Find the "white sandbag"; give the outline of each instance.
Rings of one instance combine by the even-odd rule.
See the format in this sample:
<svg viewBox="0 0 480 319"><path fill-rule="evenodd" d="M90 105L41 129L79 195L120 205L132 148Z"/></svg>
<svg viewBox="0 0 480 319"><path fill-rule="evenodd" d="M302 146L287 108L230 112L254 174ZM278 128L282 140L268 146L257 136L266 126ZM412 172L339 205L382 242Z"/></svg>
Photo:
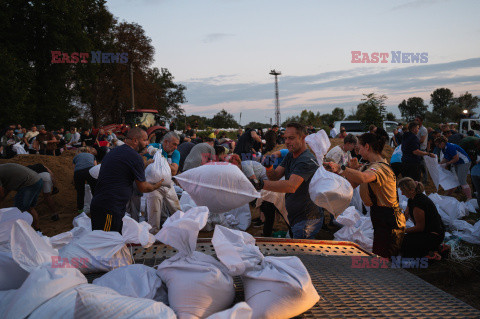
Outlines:
<svg viewBox="0 0 480 319"><path fill-rule="evenodd" d="M469 204L471 208L472 208L474 209L469 211L475 213L476 213L477 210L480 209L479 204L478 206L478 202L476 198L473 198L467 201Z"/></svg>
<svg viewBox="0 0 480 319"><path fill-rule="evenodd" d="M125 244L125 239L117 232L106 232L98 230L94 230L71 242L59 250L60 257L70 260L73 258L84 258L85 262L80 269L81 273L102 272L106 272L116 268L132 264L132 257L129 249Z"/></svg>
<svg viewBox="0 0 480 319"><path fill-rule="evenodd" d="M122 267L113 270L98 278L93 281L94 285L111 288L123 296L152 299L156 301L160 301L166 303L168 302L167 294L162 284L162 282L155 269L141 264L134 264Z"/></svg>
<svg viewBox="0 0 480 319"><path fill-rule="evenodd" d="M91 192L91 189L89 184L85 184L84 201L83 213L89 213L90 211L90 205L93 198L93 196Z"/></svg>
<svg viewBox="0 0 480 319"><path fill-rule="evenodd" d="M350 204L353 194L353 189L350 183L344 178L338 175L327 171L320 163L320 165L311 180L309 186L309 192L311 200L318 206L324 208L334 215L335 217L342 213ZM330 142L328 136L323 129L318 132L307 136L305 140L316 155L318 162L321 163L330 146Z"/></svg>
<svg viewBox="0 0 480 319"><path fill-rule="evenodd" d="M183 191L181 197L179 201L180 206L182 211L186 212L187 211L190 209L198 206L188 193L189 192Z"/></svg>
<svg viewBox="0 0 480 319"><path fill-rule="evenodd" d="M454 172L445 169L444 165L439 164L436 156L433 158L429 156L423 156L430 176L438 192L439 184L445 190L456 188L459 184L457 176Z"/></svg>
<svg viewBox="0 0 480 319"><path fill-rule="evenodd" d="M148 165L145 171L146 181L154 184L160 182L163 178L162 186L171 186L172 180L171 169L166 158L162 156L162 151L157 151L153 157L154 161L152 164Z"/></svg>
<svg viewBox="0 0 480 319"><path fill-rule="evenodd" d="M136 298L124 296L90 292L84 289L79 288L76 298L75 311L75 318L115 318L119 319L130 318L163 318L167 319L176 317L175 313L167 306L161 302L157 302L146 298Z"/></svg>
<svg viewBox="0 0 480 319"><path fill-rule="evenodd" d="M82 212L80 215L76 216L73 220L73 226L76 227L82 227L90 231L92 230L92 226L91 219L87 216L85 212Z"/></svg>
<svg viewBox="0 0 480 319"><path fill-rule="evenodd" d="M243 231L246 231L250 227L251 221L251 213L250 208L248 203L238 208L231 210L225 214L226 225L227 224L229 228L236 229Z"/></svg>
<svg viewBox="0 0 480 319"><path fill-rule="evenodd" d="M54 319L75 319L75 310L76 298L78 294L77 289L81 289L91 293L98 293L114 295L119 295L117 292L109 288L86 283L75 286L64 291L52 298L48 300L32 312L28 318L31 319L41 319L45 318Z"/></svg>
<svg viewBox="0 0 480 319"><path fill-rule="evenodd" d="M461 230L453 231L453 235L459 237L464 241L474 244L480 244L480 221L478 221L473 225L471 225L465 221L460 221L462 222L466 222L461 226L457 223L457 228Z"/></svg>
<svg viewBox="0 0 480 319"><path fill-rule="evenodd" d="M440 195L436 193L432 193L427 196L434 202L438 210L439 206L440 208L449 215L452 220L460 219L468 214L468 210L464 202L460 202L455 198L451 196L446 196Z"/></svg>
<svg viewBox="0 0 480 319"><path fill-rule="evenodd" d="M233 307L224 311L217 313L212 315L205 319L248 319L252 318L252 310L250 306L245 302L241 302L239 303L238 303Z"/></svg>
<svg viewBox="0 0 480 319"><path fill-rule="evenodd" d="M124 216L122 219L123 223L122 230L122 235L124 238L126 243L131 244L139 244L145 248L152 246L155 241L155 237L148 231L152 228L151 225L146 222L139 223L130 217Z"/></svg>
<svg viewBox="0 0 480 319"><path fill-rule="evenodd" d="M341 224L348 227L353 226L357 223L358 220L360 220L360 215L357 211L355 207L351 206L350 206L342 213L336 218L336 221Z"/></svg>
<svg viewBox="0 0 480 319"><path fill-rule="evenodd" d="M0 251L0 291L19 288L28 276L29 272L20 267L17 262L13 258L11 252L4 251Z"/></svg>
<svg viewBox="0 0 480 319"><path fill-rule="evenodd" d="M220 226L216 227L212 242L218 257L227 268L232 276L240 275L243 282L246 302L253 310L252 318L289 318L297 316L311 308L319 300L319 296L311 281L308 271L298 257L264 257L255 243L255 239L248 233L230 229Z"/></svg>
<svg viewBox="0 0 480 319"><path fill-rule="evenodd" d="M288 218L288 213L286 209L285 202L285 195L284 193L272 192L274 191L261 190L261 197L260 199L256 201L256 208L260 207L263 201L267 201L268 202L273 203L283 217L284 221L288 224L289 223Z"/></svg>
<svg viewBox="0 0 480 319"><path fill-rule="evenodd" d="M101 164L97 164L99 165L96 165L89 169L89 173L94 179L98 179L99 174L100 172Z"/></svg>
<svg viewBox="0 0 480 319"><path fill-rule="evenodd" d="M11 229L16 220L21 219L27 222L28 225L31 225L33 221L32 215L27 212L22 212L16 207L11 207L7 208L0 209L0 246L5 245L10 246L6 244L10 242Z"/></svg>
<svg viewBox="0 0 480 319"><path fill-rule="evenodd" d="M23 155L28 154L28 153L23 146L22 146L20 142L16 143L17 144L12 145L12 150L18 155Z"/></svg>
<svg viewBox="0 0 480 319"><path fill-rule="evenodd" d="M208 206L210 213L223 213L242 206L250 202L254 199L260 197L260 195L240 169L235 165L228 163L209 163L174 176L181 186L191 197L198 206Z"/></svg>
<svg viewBox="0 0 480 319"><path fill-rule="evenodd" d="M353 194L352 199L349 206L354 206L357 211L362 212L362 207L363 203L361 199L359 190L360 188L358 185L357 187L353 189Z"/></svg>
<svg viewBox="0 0 480 319"><path fill-rule="evenodd" d="M202 231L207 231L205 232L213 231L216 225L221 225L226 226L227 224L226 218L224 213L215 214L209 213L209 215L207 221L205 225L201 230Z"/></svg>
<svg viewBox="0 0 480 319"><path fill-rule="evenodd" d="M156 236L158 240L177 249L179 253L162 262L158 267L158 274L167 287L169 303L179 318L203 318L228 308L233 302L235 294L233 279L228 273L226 268L213 257L196 251L196 244L199 230L206 224L209 209L201 206L193 208L186 212L178 211L167 219L162 228Z"/></svg>

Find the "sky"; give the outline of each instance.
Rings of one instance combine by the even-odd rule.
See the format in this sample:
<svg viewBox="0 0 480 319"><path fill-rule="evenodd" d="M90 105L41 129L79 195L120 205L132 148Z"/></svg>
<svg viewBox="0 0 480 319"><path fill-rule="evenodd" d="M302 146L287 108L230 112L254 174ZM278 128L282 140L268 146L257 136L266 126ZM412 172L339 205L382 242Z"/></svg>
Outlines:
<svg viewBox="0 0 480 319"><path fill-rule="evenodd" d="M210 118L223 108L233 115L242 126L251 121L269 123L271 117L275 123L274 109L275 105L274 77L268 73L273 69L282 73L278 78L281 115L282 121L306 109L314 112L329 113L336 107L342 107L349 116L361 101L363 94L374 93L387 95L387 111L400 116L398 105L403 99L418 96L429 102L431 93L437 88L446 87L452 90L457 97L467 91L480 97L480 1L454 0L358 1L282 0L107 0L108 9L121 21L136 22L142 26L155 49L155 61L152 66L167 68L175 78L175 82L187 86L185 93L188 102L183 105L187 115L196 114ZM388 53L384 63L366 63L373 58L373 53ZM424 55L423 63L413 63L409 53ZM352 51L361 51L358 59L364 63L352 63ZM391 51L404 53L404 60L393 59Z"/></svg>

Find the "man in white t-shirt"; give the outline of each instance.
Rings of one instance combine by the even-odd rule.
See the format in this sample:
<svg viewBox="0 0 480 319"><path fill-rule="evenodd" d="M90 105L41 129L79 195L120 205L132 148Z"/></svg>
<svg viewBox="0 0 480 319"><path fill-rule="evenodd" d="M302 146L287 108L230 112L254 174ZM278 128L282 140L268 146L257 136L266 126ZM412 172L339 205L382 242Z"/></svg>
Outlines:
<svg viewBox="0 0 480 319"><path fill-rule="evenodd" d="M334 127L334 124L333 123L329 125L330 129L330 138L337 138L335 137L339 134L338 133Z"/></svg>
<svg viewBox="0 0 480 319"><path fill-rule="evenodd" d="M69 142L68 141L67 146L72 147L81 147L81 138L80 133L78 133L75 127L72 127L70 131L71 133L71 138Z"/></svg>
<svg viewBox="0 0 480 319"><path fill-rule="evenodd" d="M325 158L338 164L343 165L347 165L350 160L352 159L351 152L357 144L357 138L352 134L348 134L344 139L344 143L333 148L326 154Z"/></svg>
<svg viewBox="0 0 480 319"><path fill-rule="evenodd" d="M427 148L428 142L428 131L423 124L423 117L419 116L417 116L415 120L415 122L417 122L419 126L419 130L417 134L417 136L420 142L420 150L425 152ZM422 182L424 185L428 182L428 178L426 166L423 156L420 164L420 168L422 173Z"/></svg>

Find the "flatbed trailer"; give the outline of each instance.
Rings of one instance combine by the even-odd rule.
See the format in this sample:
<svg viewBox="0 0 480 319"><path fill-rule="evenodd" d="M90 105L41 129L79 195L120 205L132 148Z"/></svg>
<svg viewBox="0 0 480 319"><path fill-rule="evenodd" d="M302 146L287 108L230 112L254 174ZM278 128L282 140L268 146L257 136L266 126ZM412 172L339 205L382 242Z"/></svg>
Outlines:
<svg viewBox="0 0 480 319"><path fill-rule="evenodd" d="M303 240L260 238L256 238L256 244L265 256L272 256L293 255L299 257L309 271L312 281L320 296L319 302L309 310L296 318L458 318L480 318L480 311L401 268L392 268L392 264L386 264L379 258L351 242L315 240ZM162 244L156 244L147 249L137 246L131 246L133 257L136 263L154 267L167 258L173 256L176 252L175 248ZM199 239L197 243L197 251L215 256L215 252L210 239ZM242 281L239 277L234 277L236 289L236 296L235 303L244 301ZM90 282L102 274L91 274L86 276ZM371 263L375 259L380 262Z"/></svg>

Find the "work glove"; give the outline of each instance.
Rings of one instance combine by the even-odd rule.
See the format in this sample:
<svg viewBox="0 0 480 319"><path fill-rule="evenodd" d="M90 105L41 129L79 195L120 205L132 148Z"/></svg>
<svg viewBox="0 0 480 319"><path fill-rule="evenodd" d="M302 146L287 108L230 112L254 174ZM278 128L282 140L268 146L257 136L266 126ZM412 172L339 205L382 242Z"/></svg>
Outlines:
<svg viewBox="0 0 480 319"><path fill-rule="evenodd" d="M265 156L262 162L262 165L267 168L271 168L273 166L277 159L274 155L268 155L270 156Z"/></svg>
<svg viewBox="0 0 480 319"><path fill-rule="evenodd" d="M263 189L264 185L264 183L262 179L258 180L259 179L249 179L252 184L257 191L259 191Z"/></svg>

